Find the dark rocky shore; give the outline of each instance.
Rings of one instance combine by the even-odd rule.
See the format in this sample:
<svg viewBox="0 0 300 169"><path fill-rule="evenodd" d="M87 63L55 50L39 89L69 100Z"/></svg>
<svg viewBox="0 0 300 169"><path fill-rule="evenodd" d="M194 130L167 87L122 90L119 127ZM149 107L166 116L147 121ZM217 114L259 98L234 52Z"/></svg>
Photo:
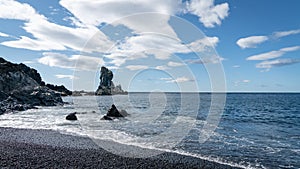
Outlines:
<svg viewBox="0 0 300 169"><path fill-rule="evenodd" d="M0 57L0 115L7 112L16 111L23 111L28 109L35 108L35 106L49 106L62 105L63 103L61 96L71 95L73 93L67 89L63 86L58 86L50 84L45 84L40 75L35 69L29 67L22 63L18 64L12 63Z"/></svg>
<svg viewBox="0 0 300 169"><path fill-rule="evenodd" d="M235 168L229 166L208 161L193 157L181 155L173 153L164 153L148 158L132 158L119 156L109 152L99 147L94 141L89 138L66 135L61 134L57 132L48 130L32 130L24 129L0 128L0 168L102 168L175 168ZM105 144L117 145L117 143L107 142ZM123 149L127 149L125 145Z"/></svg>

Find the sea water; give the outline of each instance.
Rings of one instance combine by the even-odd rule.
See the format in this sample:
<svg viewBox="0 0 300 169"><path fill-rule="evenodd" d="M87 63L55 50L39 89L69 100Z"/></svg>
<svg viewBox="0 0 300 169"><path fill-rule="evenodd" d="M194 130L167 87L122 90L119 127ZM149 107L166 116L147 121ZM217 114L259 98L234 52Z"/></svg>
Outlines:
<svg viewBox="0 0 300 169"><path fill-rule="evenodd" d="M245 168L300 168L300 94L268 93L241 93L221 94L199 93L129 93L128 95L100 96L64 97L64 101L69 103L63 106L51 107L41 107L25 111L6 114L0 116L0 127L7 127L37 129L51 129L66 134L85 136L95 139L109 140L125 144L138 146L151 149L156 149L179 153L217 162ZM124 109L130 114L127 118L110 121L100 120L113 103L120 109ZM78 121L66 121L64 116L73 112L77 112Z"/></svg>

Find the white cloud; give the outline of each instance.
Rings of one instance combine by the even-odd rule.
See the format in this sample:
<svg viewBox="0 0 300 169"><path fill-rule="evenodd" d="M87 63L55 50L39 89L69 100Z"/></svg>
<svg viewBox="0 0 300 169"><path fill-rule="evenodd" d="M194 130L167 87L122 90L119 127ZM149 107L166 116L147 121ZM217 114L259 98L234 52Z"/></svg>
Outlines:
<svg viewBox="0 0 300 169"><path fill-rule="evenodd" d="M76 1L70 0L61 0L60 4L67 9L77 18L82 22L91 25L97 26L103 23L118 24L122 24L133 30L137 33L146 32L154 32L163 34L168 35L172 37L177 37L175 32L172 28L168 23L171 14L173 15L180 10L180 1L174 0L154 0L150 1L146 0L131 1L121 0L103 0L99 1L81 0Z"/></svg>
<svg viewBox="0 0 300 169"><path fill-rule="evenodd" d="M191 0L191 1L187 3L187 10L193 14L197 15L199 17L199 21L203 23L205 27L213 27L216 25L221 25L221 20L225 19L229 14L229 7L228 3L224 3L216 5L214 5L214 0Z"/></svg>
<svg viewBox="0 0 300 169"><path fill-rule="evenodd" d="M148 66L142 65L130 65L126 66L127 69L132 70L143 70L148 68Z"/></svg>
<svg viewBox="0 0 300 169"><path fill-rule="evenodd" d="M292 46L294 47L281 48L283 49L268 52L256 55L251 56L246 59L247 60L264 60L277 58L285 54L285 53L295 51L300 49L300 46Z"/></svg>
<svg viewBox="0 0 300 169"><path fill-rule="evenodd" d="M265 36L253 36L242 38L240 39L236 42L239 47L244 48L253 48L257 47L257 45L262 43L268 40L276 38L275 39L281 38L287 36L298 34L300 34L300 29L296 29L296 30L285 31L275 32L271 34L273 35Z"/></svg>
<svg viewBox="0 0 300 169"><path fill-rule="evenodd" d="M201 52L205 51L208 47L215 47L219 41L219 37L209 37L198 40L185 45L181 41L172 27L169 22L170 16L186 11L199 16L199 20L207 27L213 27L216 25L220 25L222 20L228 15L229 8L227 3L215 5L213 0L205 1L199 1L193 0L189 3L184 3L180 0L155 0L151 1L145 0L132 1L118 0L103 0L99 1L81 0L76 1L68 0L62 0L58 2L74 16L63 18L64 20L70 21L73 27L61 25L51 22L43 15L38 13L33 7L28 4L10 0L1 0L0 5L0 18L7 19L13 19L25 21L22 27L30 36L21 36L13 40L1 42L2 45L16 48L20 48L38 51L51 51L43 53L43 57L39 59L39 62L50 66L55 66L65 68L74 68L74 61L78 57L74 55L69 57L65 55L51 52L54 50L62 50L60 51L72 50L76 52L84 50L84 53L98 52L106 54L105 58L110 59L113 66L118 67L122 65L128 60L134 60L148 57L150 55L154 55L156 59L164 60L169 59L172 54L179 53ZM129 37L116 46L111 48L114 44L97 26L105 23L111 23L114 25L123 25L134 31L135 36ZM81 63L84 66L79 66L80 69L87 70L91 69L87 64ZM102 58L100 62L98 59L96 63L103 62ZM86 58L78 60L88 60Z"/></svg>
<svg viewBox="0 0 300 169"><path fill-rule="evenodd" d="M193 64L210 64L208 63L216 64L221 63L224 59L225 61L225 59L219 56L212 56L209 58L207 57L199 59L193 60L187 60L186 62Z"/></svg>
<svg viewBox="0 0 300 169"><path fill-rule="evenodd" d="M48 52L44 52L43 55L43 57L39 59L38 60L39 63L53 67L57 67L71 69L84 70L89 71L93 71L97 70L99 65L104 65L104 62L102 58L99 58L87 56L77 55L73 55L70 57L67 56L63 54L57 53Z"/></svg>
<svg viewBox="0 0 300 169"><path fill-rule="evenodd" d="M200 52L205 51L207 47L216 47L218 42L219 42L219 38L217 37L207 37L200 39L190 43L190 44L186 45L194 51L196 52Z"/></svg>
<svg viewBox="0 0 300 169"><path fill-rule="evenodd" d="M97 51L105 51L110 48L112 44L104 34L98 30L98 28L93 26L89 26L73 28L64 26L49 22L46 17L37 13L34 8L27 4L9 0L2 0L0 7L0 18L9 19L14 19L21 20L25 21L23 28L26 32L30 33L34 38L30 38L22 35L19 39L11 41L7 41L0 43L3 45L16 48L21 48L39 51L42 50L65 50L69 48L79 51L81 51L84 46L86 52ZM85 44L89 39L89 42L86 47ZM90 40L91 36L93 38Z"/></svg>
<svg viewBox="0 0 300 169"><path fill-rule="evenodd" d="M234 68L240 68L240 65L233 65L235 66L231 66Z"/></svg>
<svg viewBox="0 0 300 169"><path fill-rule="evenodd" d="M160 66L156 66L155 69L160 70L164 70L171 69L167 66L161 65Z"/></svg>
<svg viewBox="0 0 300 169"><path fill-rule="evenodd" d="M70 0L61 0L60 4L67 9L77 18L82 22L90 25L94 25L98 26L102 23L112 23L125 25L138 33L143 32L155 32L176 37L176 35L174 31L168 23L169 17L170 15L174 15L183 11L192 13L198 16L200 21L207 27L214 27L215 24L220 25L223 19L228 16L229 7L227 3L215 5L213 0L193 0L189 3L184 3L180 0L151 0L153 1L145 0L132 1L120 0L103 0L99 1L81 0L74 1ZM127 16L133 17L129 20ZM165 13L165 16L161 15Z"/></svg>
<svg viewBox="0 0 300 169"><path fill-rule="evenodd" d="M40 51L41 50L65 50L69 48L79 51L83 50L87 52L97 51L104 52L112 46L112 42L109 41L106 36L95 27L90 27L92 26L81 28L72 28L51 23L46 20L41 20L38 22L31 22L25 23L24 30L31 34L35 37L34 39L23 36L18 40L2 42L2 44L10 47L21 48ZM87 45L85 44L89 39L89 43Z"/></svg>
<svg viewBox="0 0 300 169"><path fill-rule="evenodd" d="M188 82L192 82L196 80L186 77L178 77L180 78L172 79L167 80L168 83L179 83Z"/></svg>
<svg viewBox="0 0 300 169"><path fill-rule="evenodd" d="M0 37L10 37L10 35L0 32Z"/></svg>
<svg viewBox="0 0 300 169"><path fill-rule="evenodd" d="M26 21L35 20L41 20L45 19L45 17L37 13L34 8L33 8L29 5L25 3L20 3L16 1L12 0L1 0L0 3L0 18L10 19L14 19Z"/></svg>
<svg viewBox="0 0 300 169"><path fill-rule="evenodd" d="M186 45L182 44L181 41L164 36L155 34L145 34L143 35L129 37L122 43L118 44L112 48L109 52L110 54L105 55L105 57L113 60L112 63L118 66L124 64L128 60L133 60L137 59L146 58L150 55L154 55L156 59L164 60L169 59L172 53L185 53L198 52L202 52L208 49L214 45L218 42L218 37L207 37L190 43Z"/></svg>
<svg viewBox="0 0 300 169"><path fill-rule="evenodd" d="M238 46L244 49L245 48L255 48L257 45L262 43L268 40L269 38L266 36L249 36L251 37L242 38L240 39L236 42Z"/></svg>
<svg viewBox="0 0 300 169"><path fill-rule="evenodd" d="M60 79L66 78L72 80L77 79L79 78L73 75L68 75L58 74L56 75L55 76Z"/></svg>
<svg viewBox="0 0 300 169"><path fill-rule="evenodd" d="M300 59L296 59L289 58L285 59L279 59L267 61L264 61L255 65L257 66L255 67L259 68L266 69L265 71L269 71L272 67L277 67L289 65L297 63L300 63Z"/></svg>
<svg viewBox="0 0 300 169"><path fill-rule="evenodd" d="M279 32L274 32L273 35L275 38L279 38L291 35L299 34L300 33L300 29L296 29L298 30L283 31Z"/></svg>
<svg viewBox="0 0 300 169"><path fill-rule="evenodd" d="M173 67L177 67L185 65L183 63L170 61L170 62L167 63L168 66Z"/></svg>
<svg viewBox="0 0 300 169"><path fill-rule="evenodd" d="M237 80L234 82L234 86L240 86L241 84L245 84L250 83L250 80L246 79L244 80Z"/></svg>

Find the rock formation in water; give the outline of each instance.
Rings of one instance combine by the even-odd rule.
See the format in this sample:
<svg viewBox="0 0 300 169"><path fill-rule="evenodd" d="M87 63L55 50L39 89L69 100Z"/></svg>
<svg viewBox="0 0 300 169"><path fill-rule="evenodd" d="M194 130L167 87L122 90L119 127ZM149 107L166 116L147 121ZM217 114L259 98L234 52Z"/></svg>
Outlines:
<svg viewBox="0 0 300 169"><path fill-rule="evenodd" d="M129 115L125 110L123 110L119 111L113 103L110 109L109 109L106 115L101 118L101 120L113 120L114 118L125 117Z"/></svg>
<svg viewBox="0 0 300 169"><path fill-rule="evenodd" d="M7 112L13 111L18 110L16 111L21 111L26 110L31 108L35 108L35 106L53 106L63 104L60 93L55 91L48 88L42 80L40 74L34 69L27 66L23 64L16 64L9 62L4 59L0 57L0 114Z"/></svg>
<svg viewBox="0 0 300 169"><path fill-rule="evenodd" d="M72 113L71 113L66 116L66 120L71 120L72 121L77 120L76 112Z"/></svg>
<svg viewBox="0 0 300 169"><path fill-rule="evenodd" d="M128 93L123 90L122 91L121 85L117 85L116 87L112 81L113 77L113 72L105 67L103 66L102 65L100 72L100 84L98 88L95 93L97 95L107 95L122 94L126 94Z"/></svg>

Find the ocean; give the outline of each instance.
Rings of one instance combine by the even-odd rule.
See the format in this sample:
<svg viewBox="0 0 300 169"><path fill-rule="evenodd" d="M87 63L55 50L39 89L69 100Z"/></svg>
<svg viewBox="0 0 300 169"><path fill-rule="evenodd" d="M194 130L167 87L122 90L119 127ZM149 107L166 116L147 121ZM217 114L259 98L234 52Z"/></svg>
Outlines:
<svg viewBox="0 0 300 169"><path fill-rule="evenodd" d="M86 136L96 140L107 140L129 145L178 153L229 165L245 168L300 168L300 94L292 93L230 93L226 94L196 93L129 93L128 95L100 96L64 97L64 101L69 103L63 106L49 107L41 107L25 111L0 115L0 127L5 127L54 130L66 134ZM126 110L130 115L123 119L117 119L113 121L100 120L113 103L117 108ZM66 121L64 116L73 112L77 112L78 121ZM114 150L109 149L114 153L118 153L118 148ZM134 153L128 156L135 156Z"/></svg>

